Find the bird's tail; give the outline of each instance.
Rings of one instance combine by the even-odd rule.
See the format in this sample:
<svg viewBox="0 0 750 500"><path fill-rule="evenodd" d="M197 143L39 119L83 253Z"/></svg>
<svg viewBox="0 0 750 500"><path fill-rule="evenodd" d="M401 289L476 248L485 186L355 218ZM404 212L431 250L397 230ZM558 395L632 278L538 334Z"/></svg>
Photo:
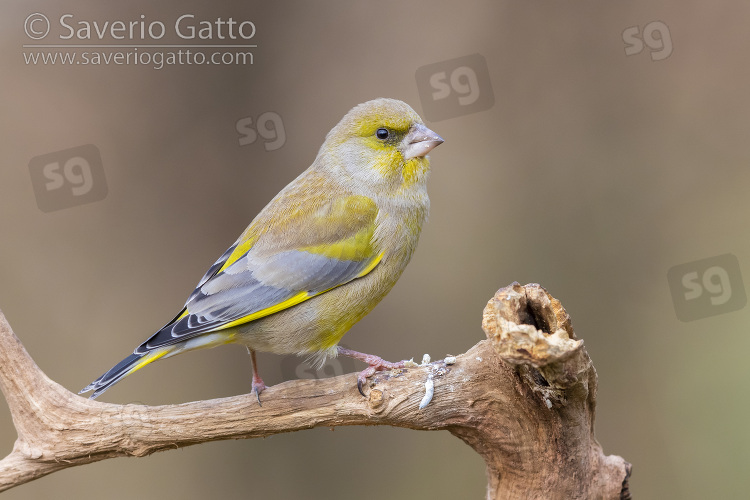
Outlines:
<svg viewBox="0 0 750 500"><path fill-rule="evenodd" d="M164 348L158 349L142 354L131 354L79 392L81 394L94 390L89 399L94 399L125 377L173 351L172 345Z"/></svg>

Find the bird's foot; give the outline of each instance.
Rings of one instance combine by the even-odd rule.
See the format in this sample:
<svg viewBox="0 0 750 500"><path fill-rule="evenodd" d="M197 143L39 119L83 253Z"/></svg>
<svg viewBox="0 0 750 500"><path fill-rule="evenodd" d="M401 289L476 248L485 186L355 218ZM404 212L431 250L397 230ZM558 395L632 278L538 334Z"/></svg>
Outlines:
<svg viewBox="0 0 750 500"><path fill-rule="evenodd" d="M253 371L252 382L252 392L254 392L260 407L262 405L259 398L261 392L266 389L266 385L261 378L258 372L255 351L248 347L247 350L251 357L252 367Z"/></svg>
<svg viewBox="0 0 750 500"><path fill-rule="evenodd" d="M256 398L260 406L262 406L260 400L260 396L259 398L261 392L266 389L266 386L262 379L254 373L252 381L252 392L256 394Z"/></svg>
<svg viewBox="0 0 750 500"><path fill-rule="evenodd" d="M393 362L388 362L378 356L363 353L341 347L337 347L338 355L342 355L365 362L370 366L358 374L357 383L358 389L362 396L366 396L362 388L367 384L367 379L379 371L398 369L405 368L407 361Z"/></svg>

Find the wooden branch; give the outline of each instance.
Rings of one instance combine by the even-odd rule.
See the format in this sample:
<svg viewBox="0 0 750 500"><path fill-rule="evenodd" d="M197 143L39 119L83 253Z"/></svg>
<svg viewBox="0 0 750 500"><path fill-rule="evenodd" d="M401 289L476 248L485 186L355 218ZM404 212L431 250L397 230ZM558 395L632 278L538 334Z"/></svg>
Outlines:
<svg viewBox="0 0 750 500"><path fill-rule="evenodd" d="M266 389L262 408L252 394L176 405L158 406L108 404L79 397L48 378L31 359L0 311L0 385L9 406L19 436L11 453L0 462L0 492L62 469L119 456L144 456L151 453L219 439L252 438L322 426L359 425L389 425L422 430L448 430L475 449L486 461L488 481L487 498L582 498L627 499L631 465L618 456L605 456L594 436L596 372L580 340L575 337L566 310L540 286L513 284L498 291L484 310L483 326L488 337L461 356L407 369L372 376L367 399L358 394L355 374L319 380L293 380ZM420 410L429 378L434 386L434 394L427 406Z"/></svg>

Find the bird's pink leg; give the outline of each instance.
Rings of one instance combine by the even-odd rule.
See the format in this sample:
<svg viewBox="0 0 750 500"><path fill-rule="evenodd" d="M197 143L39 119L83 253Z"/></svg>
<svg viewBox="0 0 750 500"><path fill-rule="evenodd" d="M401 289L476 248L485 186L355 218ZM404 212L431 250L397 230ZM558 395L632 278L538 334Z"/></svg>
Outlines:
<svg viewBox="0 0 750 500"><path fill-rule="evenodd" d="M359 373L357 383L359 391L364 397L363 387L369 377L375 374L376 371L396 369L404 368L406 361L394 362L388 362L377 356L363 353L337 346L337 350L338 354L362 361L370 365L366 369Z"/></svg>
<svg viewBox="0 0 750 500"><path fill-rule="evenodd" d="M253 371L252 384L252 390L256 395L259 405L261 405L259 395L266 387L258 372L255 351L247 347L248 351L251 357L252 367Z"/></svg>

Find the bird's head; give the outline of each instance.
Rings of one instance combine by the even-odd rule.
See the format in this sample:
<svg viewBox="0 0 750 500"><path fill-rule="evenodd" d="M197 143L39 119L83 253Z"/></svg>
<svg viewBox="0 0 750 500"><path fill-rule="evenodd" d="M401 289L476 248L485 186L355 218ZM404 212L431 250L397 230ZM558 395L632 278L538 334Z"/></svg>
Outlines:
<svg viewBox="0 0 750 500"><path fill-rule="evenodd" d="M425 126L418 114L404 102L394 99L380 98L360 104L349 111L329 133L320 151L338 168L344 170L343 174L374 187L381 187L391 190L424 185L429 171L429 160L426 155L444 141L440 136Z"/></svg>

